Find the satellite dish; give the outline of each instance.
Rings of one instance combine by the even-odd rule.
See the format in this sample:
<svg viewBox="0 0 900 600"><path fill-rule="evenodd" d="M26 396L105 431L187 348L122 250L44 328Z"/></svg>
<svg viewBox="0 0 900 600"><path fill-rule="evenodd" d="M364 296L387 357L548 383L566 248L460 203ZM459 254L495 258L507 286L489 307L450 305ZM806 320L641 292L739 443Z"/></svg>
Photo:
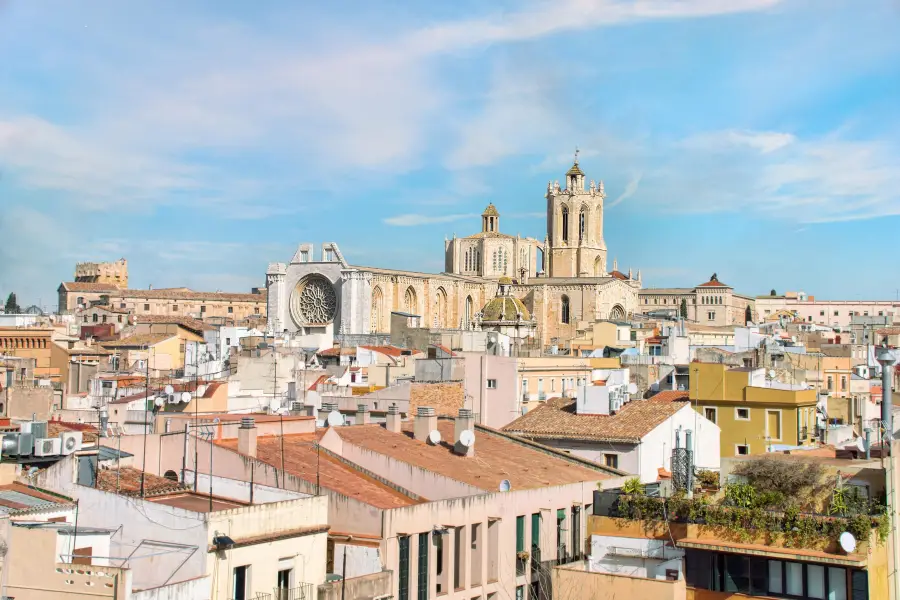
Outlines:
<svg viewBox="0 0 900 600"><path fill-rule="evenodd" d="M500 482L498 490L502 492L507 492L511 490L511 484L509 480L505 479Z"/></svg>
<svg viewBox="0 0 900 600"><path fill-rule="evenodd" d="M181 397L181 401L185 403L190 402L192 397L190 392L184 391L186 392L182 392Z"/></svg>
<svg viewBox="0 0 900 600"><path fill-rule="evenodd" d="M770 369L768 372L768 374L769 378L774 379L776 376L776 372L774 369Z"/></svg>
<svg viewBox="0 0 900 600"><path fill-rule="evenodd" d="M839 537L839 543L842 549L847 553L852 553L856 548L857 542L854 536L849 532L843 532Z"/></svg>
<svg viewBox="0 0 900 600"><path fill-rule="evenodd" d="M473 446L475 442L475 436L473 431L469 430L463 430L460 435L460 442L464 447L469 448Z"/></svg>
<svg viewBox="0 0 900 600"><path fill-rule="evenodd" d="M329 427L342 426L344 423L344 418L342 414L338 411L331 411L328 415L327 419L327 423Z"/></svg>
<svg viewBox="0 0 900 600"><path fill-rule="evenodd" d="M168 395L170 395L174 393L174 387L171 385L166 385L164 389L165 393Z"/></svg>
<svg viewBox="0 0 900 600"><path fill-rule="evenodd" d="M636 394L638 390L637 385L634 383L629 383L628 386L628 393L631 394Z"/></svg>
<svg viewBox="0 0 900 600"><path fill-rule="evenodd" d="M865 444L863 438L857 437L855 442L855 446L858 451L861 452L865 452Z"/></svg>
<svg viewBox="0 0 900 600"><path fill-rule="evenodd" d="M155 399L155 404L157 407L161 407L165 404L166 398L162 396L160 396Z"/></svg>
<svg viewBox="0 0 900 600"><path fill-rule="evenodd" d="M441 434L439 430L432 430L428 435L428 441L433 445L440 445L442 438Z"/></svg>
<svg viewBox="0 0 900 600"><path fill-rule="evenodd" d="M204 395L206 390L207 390L207 386L205 385L200 385L197 389L197 394L198 396L202 396Z"/></svg>

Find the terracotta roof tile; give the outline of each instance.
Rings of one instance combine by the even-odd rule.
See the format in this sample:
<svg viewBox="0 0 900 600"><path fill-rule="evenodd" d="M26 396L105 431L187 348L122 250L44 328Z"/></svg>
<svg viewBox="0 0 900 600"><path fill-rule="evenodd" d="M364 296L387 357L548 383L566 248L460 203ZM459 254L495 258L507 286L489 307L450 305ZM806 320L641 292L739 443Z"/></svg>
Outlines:
<svg viewBox="0 0 900 600"><path fill-rule="evenodd" d="M97 488L107 492L118 493L124 495L130 495L139 494L141 490L141 477L143 472L144 481L144 495L166 493L185 489L182 484L153 474L144 472L134 467L124 466L117 469L100 469L97 474Z"/></svg>
<svg viewBox="0 0 900 600"><path fill-rule="evenodd" d="M137 347L147 345L154 345L170 338L174 337L174 334L136 334L134 335L116 340L100 342L100 345L104 347Z"/></svg>
<svg viewBox="0 0 900 600"><path fill-rule="evenodd" d="M637 442L656 427L688 404L688 393L684 391L664 391L647 400L633 399L614 415L580 415L576 413L576 400L566 398L551 399L505 426L503 430L513 434L538 438L577 439L616 442Z"/></svg>
<svg viewBox="0 0 900 600"><path fill-rule="evenodd" d="M205 292L199 292L183 288L145 290L141 289L122 289L115 297L138 299L165 299L223 301L237 301L261 303L266 302L266 293L263 289L260 294L249 293Z"/></svg>
<svg viewBox="0 0 900 600"><path fill-rule="evenodd" d="M415 415L419 407L434 407L436 416L450 416L454 417L458 415L459 408L463 408L465 399L463 384L459 383L412 383L410 388L409 415Z"/></svg>
<svg viewBox="0 0 900 600"><path fill-rule="evenodd" d="M136 315L134 318L136 324L173 324L178 325L188 330L200 333L207 331L215 330L216 328L200 320L188 317L178 316L154 315Z"/></svg>
<svg viewBox="0 0 900 600"><path fill-rule="evenodd" d="M453 420L439 419L438 428L444 441L438 446L415 440L412 432L413 422L404 422L404 430L399 434L391 432L379 425L362 425L334 428L345 442L442 475L490 492L495 492L500 481L507 478L515 489L529 489L587 481L595 481L607 478L611 475L598 465L595 471L588 466L531 446L485 427L476 427L475 456L467 457L456 454L452 445L455 424Z"/></svg>
<svg viewBox="0 0 900 600"><path fill-rule="evenodd" d="M319 482L325 488L376 507L386 509L414 505L420 502L368 476L324 452L317 453L315 446L319 436L327 430L323 430L315 434L290 434L284 436L284 462L286 471L311 483L317 482L317 460ZM257 440L257 459L281 469L281 436L260 436ZM233 438L220 441L216 444L237 451L237 439Z"/></svg>
<svg viewBox="0 0 900 600"><path fill-rule="evenodd" d="M623 273L617 270L613 270L610 274L611 277L620 280L629 280L629 277Z"/></svg>
<svg viewBox="0 0 900 600"><path fill-rule="evenodd" d="M122 288L112 284L93 282L62 282L61 287L68 291L77 292L117 292L122 291Z"/></svg>
<svg viewBox="0 0 900 600"><path fill-rule="evenodd" d="M89 424L58 421L48 421L48 437L58 437L60 433L71 431L79 431L83 433L82 438L84 443L92 443L97 441L98 437L98 429L94 426Z"/></svg>
<svg viewBox="0 0 900 600"><path fill-rule="evenodd" d="M356 355L356 347L333 347L316 353L320 356L332 357L343 356L347 356Z"/></svg>
<svg viewBox="0 0 900 600"><path fill-rule="evenodd" d="M417 351L393 346L360 346L360 348L376 352L393 357L399 357L405 352L410 354L410 355L419 353Z"/></svg>

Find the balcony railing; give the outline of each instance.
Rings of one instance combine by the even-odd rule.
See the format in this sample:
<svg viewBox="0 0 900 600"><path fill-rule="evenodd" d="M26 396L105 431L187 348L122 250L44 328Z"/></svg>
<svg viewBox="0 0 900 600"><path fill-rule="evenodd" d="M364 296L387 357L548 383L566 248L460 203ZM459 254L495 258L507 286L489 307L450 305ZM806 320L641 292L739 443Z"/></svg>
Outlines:
<svg viewBox="0 0 900 600"><path fill-rule="evenodd" d="M309 583L303 583L296 587L290 588L274 588L273 600L316 600L316 589L314 585Z"/></svg>
<svg viewBox="0 0 900 600"><path fill-rule="evenodd" d="M545 401L546 399L546 393L542 391L538 392L538 400L541 401Z"/></svg>

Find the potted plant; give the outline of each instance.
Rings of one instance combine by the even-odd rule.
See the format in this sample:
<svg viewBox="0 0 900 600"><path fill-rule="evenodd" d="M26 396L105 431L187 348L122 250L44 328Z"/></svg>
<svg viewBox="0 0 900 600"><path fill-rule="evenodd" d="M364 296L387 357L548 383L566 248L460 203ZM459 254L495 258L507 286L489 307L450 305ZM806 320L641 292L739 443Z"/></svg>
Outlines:
<svg viewBox="0 0 900 600"><path fill-rule="evenodd" d="M524 550L522 551L518 551L516 555L517 559L524 562L525 561L529 560L530 556L529 552Z"/></svg>

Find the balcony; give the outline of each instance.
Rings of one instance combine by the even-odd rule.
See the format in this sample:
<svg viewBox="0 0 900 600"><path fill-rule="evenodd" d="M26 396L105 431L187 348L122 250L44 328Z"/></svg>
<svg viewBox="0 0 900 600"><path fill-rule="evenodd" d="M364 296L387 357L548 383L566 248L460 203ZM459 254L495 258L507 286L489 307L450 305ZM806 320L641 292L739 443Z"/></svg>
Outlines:
<svg viewBox="0 0 900 600"><path fill-rule="evenodd" d="M539 391L538 394L538 400L541 401L545 401L546 399L546 393L542 391Z"/></svg>
<svg viewBox="0 0 900 600"><path fill-rule="evenodd" d="M275 588L273 596L266 595L266 599L260 598L260 600L291 600L316 600L317 593L314 584L304 583L296 587L292 588Z"/></svg>

